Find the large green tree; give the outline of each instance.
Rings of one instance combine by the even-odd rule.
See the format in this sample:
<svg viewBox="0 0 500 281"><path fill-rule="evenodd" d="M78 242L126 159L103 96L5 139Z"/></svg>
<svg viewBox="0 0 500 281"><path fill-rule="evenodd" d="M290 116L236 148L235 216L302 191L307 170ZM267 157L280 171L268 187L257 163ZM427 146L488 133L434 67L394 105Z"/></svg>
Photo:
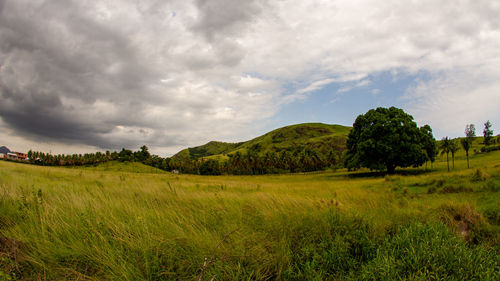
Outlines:
<svg viewBox="0 0 500 281"><path fill-rule="evenodd" d="M394 173L396 167L400 167L419 166L425 163L427 157L423 140L428 137L419 129L414 121L412 116L395 107L386 108L378 107L380 108L370 110L363 115L359 115L356 119L347 140L347 150L345 160L346 167L350 170L362 167L366 167L373 170L382 170L386 169L388 173Z"/></svg>

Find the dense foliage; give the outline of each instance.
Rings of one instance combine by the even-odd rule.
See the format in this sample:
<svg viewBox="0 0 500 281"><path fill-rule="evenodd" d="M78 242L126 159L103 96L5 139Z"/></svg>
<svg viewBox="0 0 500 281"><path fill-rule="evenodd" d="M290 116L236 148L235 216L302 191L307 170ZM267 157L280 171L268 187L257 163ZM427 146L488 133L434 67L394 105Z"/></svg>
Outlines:
<svg viewBox="0 0 500 281"><path fill-rule="evenodd" d="M435 156L435 146L431 128L427 125L420 129L418 128L411 115L407 114L402 110L394 107L388 108L379 107L357 117L352 129L348 136L347 145L347 151L345 159L345 166L350 169L357 169L361 167L366 167L373 170L382 170L386 169L389 173L394 173L396 167L420 166L428 159L432 161Z"/></svg>
<svg viewBox="0 0 500 281"><path fill-rule="evenodd" d="M163 170L190 174L213 175L229 174L242 175L273 174L316 171L331 168L341 167L343 154L345 150L346 135L350 128L338 125L329 125L317 123L309 123L289 126L275 130L248 142L236 143L210 142L202 146L186 149L171 157L162 158L156 155L151 155L147 147L143 145L137 152L124 148L118 152L95 153L67 155L55 155L39 152L30 151L28 155L30 163L48 166L82 166L95 165L109 161L132 162L139 162Z"/></svg>
<svg viewBox="0 0 500 281"><path fill-rule="evenodd" d="M489 120L485 123L484 124L484 128L483 132L484 138L484 143L485 145L489 145L492 144L493 140L493 131L491 128L492 125L490 121Z"/></svg>

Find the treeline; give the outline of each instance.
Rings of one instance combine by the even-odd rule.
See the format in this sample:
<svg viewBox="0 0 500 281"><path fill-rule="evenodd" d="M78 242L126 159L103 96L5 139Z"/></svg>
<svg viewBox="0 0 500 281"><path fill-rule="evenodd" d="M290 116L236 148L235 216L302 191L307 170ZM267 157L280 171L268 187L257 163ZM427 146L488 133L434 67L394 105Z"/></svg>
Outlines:
<svg viewBox="0 0 500 281"><path fill-rule="evenodd" d="M69 155L61 154L54 155L47 153L29 150L27 154L29 163L40 165L49 166L79 166L92 165L105 162L116 159L117 152L111 153L108 151L105 153L98 152L94 153L76 154Z"/></svg>
<svg viewBox="0 0 500 281"><path fill-rule="evenodd" d="M329 168L338 168L342 166L342 161L343 150L338 149L332 149L329 153L325 154L309 148L303 148L300 150L286 150L278 152L268 152L261 156L256 150L250 150L246 153L236 152L237 153L227 155L227 159L218 160L205 158L197 159L176 159L167 157L163 158L159 156L151 154L146 146L142 146L139 150L134 152L124 148L119 152L113 152L107 151L104 153L99 152L93 153L65 155L63 154L54 155L30 150L28 153L29 162L33 164L48 166L84 166L95 165L109 161L130 162L138 162L163 170L190 174L211 175L233 174L236 175L254 175L288 173L317 171Z"/></svg>
<svg viewBox="0 0 500 281"><path fill-rule="evenodd" d="M244 175L255 175L306 172L323 170L327 168L336 168L341 167L342 159L342 152L338 153L331 151L328 155L321 154L314 150L310 149L305 149L301 151L294 151L268 152L263 155L250 151L246 153L237 152L226 156L229 158L223 160L209 159L190 160L186 159L182 160L173 160L169 163L172 170L177 170L184 173L207 175L219 175L223 174Z"/></svg>
<svg viewBox="0 0 500 281"><path fill-rule="evenodd" d="M238 151L216 159L210 158L204 158L192 159L188 157L184 158L164 158L151 154L146 146L142 146L137 152L124 148L120 151L65 155L61 154L55 155L30 150L28 153L29 163L48 166L82 166L95 165L109 161L132 162L139 162L162 170L189 174L212 175L232 174L237 175L255 175L289 173L318 171L330 168L344 168L345 152L345 146L338 143L334 143L325 150L316 149L312 146L302 146L292 147L279 151L262 152L258 146L251 147L244 153ZM448 155L450 152L453 167L455 152L459 149L458 142L444 137L438 148L429 126L424 126L419 129L423 135L428 136L426 143L419 142L425 151L427 161L433 162L436 155L441 151L441 155L446 154L449 169ZM480 149L482 153L500 149L500 146L493 146L495 141L489 120L485 125L484 136L485 147ZM475 126L471 124L466 127L466 137L460 140L469 162L469 150L472 146L472 140L475 136ZM500 143L500 136L497 141Z"/></svg>

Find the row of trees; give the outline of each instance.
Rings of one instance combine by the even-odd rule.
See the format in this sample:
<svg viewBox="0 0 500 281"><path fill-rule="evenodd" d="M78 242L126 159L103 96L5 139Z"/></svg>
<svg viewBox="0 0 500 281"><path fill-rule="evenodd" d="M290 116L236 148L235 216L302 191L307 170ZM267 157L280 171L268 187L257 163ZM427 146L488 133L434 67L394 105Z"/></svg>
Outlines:
<svg viewBox="0 0 500 281"><path fill-rule="evenodd" d="M454 164L455 154L460 148L457 140L446 137L442 139L440 145L441 155L446 154L447 160L447 168L450 172L449 161L449 155L451 152L452 160L452 167L454 170ZM466 154L467 164L467 168L470 168L469 161L469 152L472 147L474 139L476 135L475 128L475 124L467 124L465 130L465 137L460 139L460 144L464 150ZM488 120L484 125L483 135L484 139L483 143L486 147L494 143L492 126L491 122Z"/></svg>
<svg viewBox="0 0 500 281"><path fill-rule="evenodd" d="M27 154L30 163L35 164L49 166L76 166L93 165L110 161L117 160L122 162L127 161L135 161L139 162L150 163L153 157L149 152L147 146L142 146L139 151L133 152L131 150L123 149L119 152L113 152L107 151L104 153L98 152L94 153L76 154L69 155L61 154L53 155L53 154L29 150Z"/></svg>
<svg viewBox="0 0 500 281"><path fill-rule="evenodd" d="M94 153L78 154L67 155L63 154L54 155L47 153L29 150L27 154L30 162L34 164L44 165L51 166L74 166L91 165L105 162L116 159L117 152L111 153L108 151L105 153L98 152Z"/></svg>
<svg viewBox="0 0 500 281"><path fill-rule="evenodd" d="M385 170L389 173L394 173L396 167L417 167L429 161L433 163L437 154L441 150L441 155L446 154L448 171L450 170L449 163L449 154L451 153L453 169L456 152L460 149L460 143L467 155L467 167L469 167L469 151L472 146L475 135L475 127L472 123L466 126L465 135L459 142L447 137L443 138L438 148L432 133L431 127L427 125L418 128L411 115L406 114L403 110L394 107L384 108L379 107L357 117L347 140L347 150L344 161L345 166L350 170L366 167L372 170ZM493 134L490 121L486 121L483 133L485 146L494 143Z"/></svg>
<svg viewBox="0 0 500 281"><path fill-rule="evenodd" d="M332 150L326 155L320 153L312 149L306 149L299 151L295 151L267 152L263 155L251 150L246 153L236 152L237 153L227 155L228 159L175 159L167 158L163 166L155 166L161 169L168 170L177 170L184 173L207 175L219 175L223 174L246 175L275 174L284 173L305 172L323 170L327 168L335 168L341 166L342 151L338 152Z"/></svg>
<svg viewBox="0 0 500 281"><path fill-rule="evenodd" d="M343 165L350 170L366 167L372 170L385 170L389 173L394 173L396 167L418 167L428 162L433 163L440 150L442 155L446 154L448 170L449 171L449 154L451 153L453 169L455 154L460 149L458 141L444 137L438 147L429 124L418 128L412 116L395 107L387 108L379 107L357 117L352 129L347 137L347 149L346 153L336 145L332 145L331 150L326 152L320 152L308 147L296 148L290 151L270 152L263 154L256 150L250 149L245 153L238 152L228 155L227 159L186 159L164 158L151 154L146 146L142 146L139 150L134 152L124 148L119 152L114 152L65 155L54 155L38 152L28 151L28 157L32 163L43 165L59 165L68 166L91 165L116 160L123 162L133 161L143 163L163 170L194 174L211 175L229 174L248 175L319 171L330 167L337 168ZM459 141L467 156L467 165L469 168L469 154L475 135L475 127L472 123L466 126L465 137ZM483 132L485 146L494 143L491 122L487 121Z"/></svg>
<svg viewBox="0 0 500 281"><path fill-rule="evenodd" d="M303 172L307 172L321 170L331 167L335 168L341 166L341 161L343 150L336 150L332 149L329 154L324 155L313 149L305 148L301 150L274 152L268 152L263 155L254 150L249 150L247 154L238 152L228 155L228 159L223 160L207 159L182 159L164 158L151 154L146 146L142 146L139 150L134 152L124 148L120 151L102 153L100 152L83 154L63 155L65 154L53 155L48 153L29 151L28 156L32 164L51 166L74 166L93 165L109 161L132 162L138 162L167 171L172 171L176 170L183 173L207 175L233 174L238 175L248 175L269 174Z"/></svg>

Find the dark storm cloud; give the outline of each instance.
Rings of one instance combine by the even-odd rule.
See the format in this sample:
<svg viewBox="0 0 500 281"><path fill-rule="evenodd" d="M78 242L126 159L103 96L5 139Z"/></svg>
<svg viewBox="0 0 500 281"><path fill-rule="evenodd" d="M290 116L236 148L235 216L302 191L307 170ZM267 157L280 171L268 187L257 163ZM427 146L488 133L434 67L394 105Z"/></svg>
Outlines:
<svg viewBox="0 0 500 281"><path fill-rule="evenodd" d="M0 87L2 99L0 106L0 117L10 126L20 134L36 138L61 140L66 142L83 143L103 147L137 145L135 140L120 140L120 144L102 136L113 132L114 125L122 123L127 126L145 126L147 121L137 117L141 112L157 99L147 88L152 81L159 78L158 73L144 65L136 51L132 48L126 35L99 24L81 12L82 7L72 1L48 1L32 6L14 1L7 2L1 1L0 6L6 9L0 19L0 46L1 68ZM99 98L117 106L117 111L112 117L99 112L95 115L88 111Z"/></svg>
<svg viewBox="0 0 500 281"><path fill-rule="evenodd" d="M138 1L0 0L3 5L0 27L0 117L10 131L33 141L58 141L67 144L83 144L106 148L137 147L142 144L164 148L172 146L192 145L225 135L234 134L233 128L266 115L261 112L265 106L265 112L272 112L267 105L269 100L266 96L252 95L238 89L239 73L238 66L246 54L242 45L229 35L235 33L259 11L258 3L253 1L242 4L228 1L192 2L178 1Z"/></svg>
<svg viewBox="0 0 500 281"><path fill-rule="evenodd" d="M500 6L489 0L465 1L406 1L398 0L382 1L360 0L314 1L214 0L0 0L0 138L25 141L26 147L41 140L54 143L94 145L103 148L138 147L143 144L174 154L179 147L198 145L211 140L239 141L254 136L286 103L312 95L327 84L348 81L356 84L361 78L382 73L428 73L430 81L421 83L406 94L419 98L420 109L414 109L416 118L429 118L433 121L461 117L461 122L443 121L442 128L449 123L464 123L477 120L498 118L498 102L484 104L484 100L498 100L495 95L500 87L499 48ZM296 91L286 85L298 85Z"/></svg>

